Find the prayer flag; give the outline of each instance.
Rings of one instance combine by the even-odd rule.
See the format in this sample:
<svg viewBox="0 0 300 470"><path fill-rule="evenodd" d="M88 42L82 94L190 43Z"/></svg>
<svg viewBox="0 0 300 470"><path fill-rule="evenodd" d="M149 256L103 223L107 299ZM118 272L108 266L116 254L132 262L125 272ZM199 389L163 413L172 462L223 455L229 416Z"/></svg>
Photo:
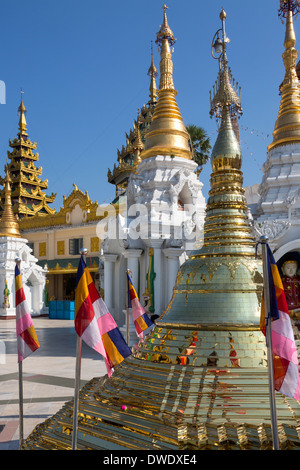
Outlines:
<svg viewBox="0 0 300 470"><path fill-rule="evenodd" d="M18 358L18 362L22 361L32 353L40 347L36 333L33 324L31 316L25 296L20 271L18 266L16 264L15 269L15 282L16 326L17 342Z"/></svg>
<svg viewBox="0 0 300 470"><path fill-rule="evenodd" d="M268 268L270 304L269 320L271 320L272 344L274 379L274 385L276 390L285 395L300 400L300 386L297 351L295 341L285 295L278 269L271 250L267 244L267 262ZM261 309L261 330L265 333L266 324L265 323L265 311L264 300L262 300Z"/></svg>
<svg viewBox="0 0 300 470"><path fill-rule="evenodd" d="M135 326L137 334L140 339L144 339L144 333L149 327L154 326L154 324L149 317L141 305L138 297L129 275L127 271L128 291L128 307L132 309L132 313Z"/></svg>
<svg viewBox="0 0 300 470"><path fill-rule="evenodd" d="M77 333L86 344L101 354L104 358L109 376L111 376L114 367L120 363L131 354L131 350L125 341L114 320L108 310L106 305L100 295L95 286L89 271L82 256L81 257L77 273L75 300L75 329Z"/></svg>

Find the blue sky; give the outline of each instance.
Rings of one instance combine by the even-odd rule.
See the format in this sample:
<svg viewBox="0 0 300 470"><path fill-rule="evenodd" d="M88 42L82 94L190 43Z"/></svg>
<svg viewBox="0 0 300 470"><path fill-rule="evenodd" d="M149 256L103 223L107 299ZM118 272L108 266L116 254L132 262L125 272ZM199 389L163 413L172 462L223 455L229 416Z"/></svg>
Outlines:
<svg viewBox="0 0 300 470"><path fill-rule="evenodd" d="M6 83L6 105L0 105L0 172L3 176L9 141L17 135L20 88L24 91L23 97L27 112L28 136L38 144L39 164L43 169L43 179L48 179L49 186L48 193L57 193L55 208L63 205L63 197L72 191L74 182L83 191L87 190L92 200L99 203L110 202L115 196L115 187L107 182L107 171L117 160L117 148L121 148L137 114L137 109L149 100L149 79L147 73L151 58L150 45L155 39L163 17L162 1L116 0L112 2L100 0L51 0L9 0L1 4L0 53L0 79ZM199 0L168 0L168 23L177 39L173 55L175 87L178 91L177 100L185 124L195 124L206 128L213 144L216 138L216 121L209 116L209 91L217 78L218 62L211 57L211 44L214 34L221 26L219 14L223 6L227 14L226 31L229 38L228 56L233 75L242 87L242 104L244 112L240 120L244 181L245 186L260 182L268 145L271 141L280 101L278 87L284 76L282 57L285 27L278 17L279 0L250 1L230 0L208 2ZM204 184L203 193L207 198L211 168L208 162L200 176ZM159 69L159 52L154 44L154 62ZM300 39L299 20L295 22L296 36Z"/></svg>

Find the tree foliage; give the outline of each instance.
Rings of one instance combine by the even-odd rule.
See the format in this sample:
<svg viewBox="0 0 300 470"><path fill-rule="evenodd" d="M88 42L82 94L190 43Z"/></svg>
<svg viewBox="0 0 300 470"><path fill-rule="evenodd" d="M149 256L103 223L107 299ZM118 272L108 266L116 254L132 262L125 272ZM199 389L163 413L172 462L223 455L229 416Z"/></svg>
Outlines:
<svg viewBox="0 0 300 470"><path fill-rule="evenodd" d="M190 142L193 154L194 161L198 164L198 168L200 168L206 163L209 158L209 153L211 149L210 139L207 135L206 131L201 127L194 125L185 126L190 137Z"/></svg>

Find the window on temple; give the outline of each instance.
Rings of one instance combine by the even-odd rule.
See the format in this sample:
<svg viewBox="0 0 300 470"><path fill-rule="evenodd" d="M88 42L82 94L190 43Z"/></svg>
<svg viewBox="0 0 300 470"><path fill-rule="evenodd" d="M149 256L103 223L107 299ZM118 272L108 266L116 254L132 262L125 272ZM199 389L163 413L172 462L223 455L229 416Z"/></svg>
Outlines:
<svg viewBox="0 0 300 470"><path fill-rule="evenodd" d="M74 239L70 239L69 242L69 254L72 255L79 255L80 253L80 249L83 248L83 238L78 238Z"/></svg>

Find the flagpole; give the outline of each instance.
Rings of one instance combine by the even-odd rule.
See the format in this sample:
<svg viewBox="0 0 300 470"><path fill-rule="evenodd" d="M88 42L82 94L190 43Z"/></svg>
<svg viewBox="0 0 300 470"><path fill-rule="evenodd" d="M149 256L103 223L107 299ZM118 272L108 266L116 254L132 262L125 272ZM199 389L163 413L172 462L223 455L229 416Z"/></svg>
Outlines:
<svg viewBox="0 0 300 470"><path fill-rule="evenodd" d="M80 384L81 366L82 344L82 339L77 333L76 352L75 378L74 394L73 417L73 423L72 446L72 450L77 450L78 421L79 398ZM79 251L83 257L85 264L86 260L87 249L83 248Z"/></svg>
<svg viewBox="0 0 300 470"><path fill-rule="evenodd" d="M81 366L81 362L82 342L81 338L77 334L76 353L76 357L75 380L74 398L73 417L73 425L72 446L72 450L77 450L77 444L78 422L78 418L79 398L80 382Z"/></svg>
<svg viewBox="0 0 300 470"><path fill-rule="evenodd" d="M24 435L23 424L23 381L22 366L22 362L21 360L18 364L19 374L19 449L21 449L23 444Z"/></svg>
<svg viewBox="0 0 300 470"><path fill-rule="evenodd" d="M23 401L23 378L22 361L19 361L18 364L19 389L19 450L22 447L24 438L24 429L23 422L24 424ZM21 261L20 257L15 259L16 264L20 271L20 265Z"/></svg>
<svg viewBox="0 0 300 470"><path fill-rule="evenodd" d="M265 320L266 318L266 337L267 351L268 365L269 387L270 404L271 414L271 422L273 442L273 450L279 450L279 443L277 421L275 391L274 376L273 361L272 338L271 320L270 313L270 304L269 283L269 279L268 260L267 251L268 237L263 235L260 239L262 247L263 272L264 286Z"/></svg>
<svg viewBox="0 0 300 470"><path fill-rule="evenodd" d="M129 346L130 334L129 324L130 320L129 305L128 299L129 299L128 281L127 275L126 277L126 293L127 291L126 300L127 298L126 307L127 316L126 323L126 329L127 343ZM132 271L128 270L125 272L129 275L130 271L132 275Z"/></svg>

